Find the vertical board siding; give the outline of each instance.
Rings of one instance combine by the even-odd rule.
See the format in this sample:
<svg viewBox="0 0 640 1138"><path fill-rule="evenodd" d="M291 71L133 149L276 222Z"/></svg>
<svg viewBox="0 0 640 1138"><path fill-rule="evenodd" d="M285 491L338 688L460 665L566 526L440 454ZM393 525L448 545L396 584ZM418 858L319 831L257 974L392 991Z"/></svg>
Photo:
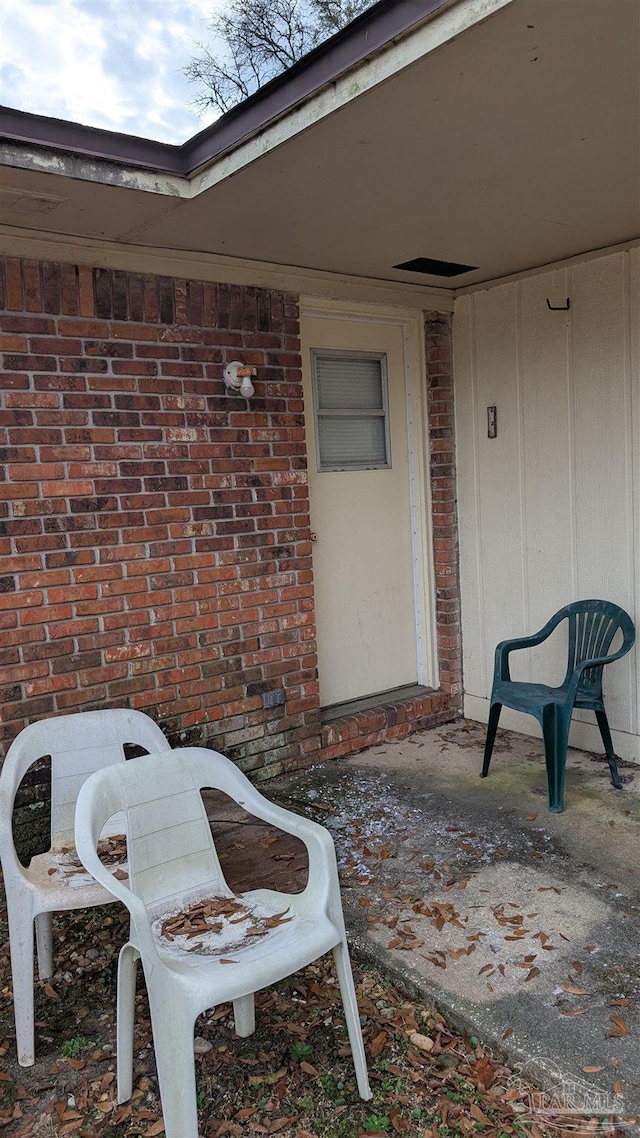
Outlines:
<svg viewBox="0 0 640 1138"><path fill-rule="evenodd" d="M629 306L631 315L628 334L629 350L629 422L631 426L628 435L628 444L631 450L630 508L629 513L635 521L631 544L632 575L635 598L636 626L640 621L640 521L640 424L640 320L638 316L640 309L640 248L635 248L629 254ZM636 645L636 670L630 669L628 677L631 714L636 734L640 733L640 662ZM636 627L637 635L640 640L640 630Z"/></svg>
<svg viewBox="0 0 640 1138"><path fill-rule="evenodd" d="M548 296L553 304L564 304L568 293L567 273L562 270L518 282L522 350L521 365L521 391L524 446L522 487L524 496L525 540L523 567L528 603L518 635L525 629L538 628L575 593L575 545L571 515L574 476L571 441L573 434L573 389L568 361L570 349L569 312L549 312L546 301ZM521 656L528 661L527 681L543 676L551 683L560 683L564 677L566 661L563 657L566 635L564 628L558 632L558 637ZM558 361L558 368L549 366L551 358Z"/></svg>
<svg viewBox="0 0 640 1138"><path fill-rule="evenodd" d="M495 644L508 637L535 631L562 605L574 599L598 596L621 604L638 624L638 595L640 591L639 482L640 431L639 314L640 250L591 259L464 296L456 302L454 333L465 709L471 717L487 718ZM605 672L605 697L619 755L640 761L637 654L636 650ZM564 673L566 640L562 632L534 651L513 656L513 678L559 683ZM573 728L572 743L600 748L591 714L582 712ZM487 439L487 405L497 406L498 436ZM535 734L534 719L505 715L505 722ZM571 297L570 311L550 311L547 304L562 305Z"/></svg>
<svg viewBox="0 0 640 1138"><path fill-rule="evenodd" d="M483 564L483 610L491 609L494 622L507 631L503 634L510 637L522 622L524 601L522 570L522 506L518 479L522 461L518 398L518 342L517 342L516 291L504 286L478 294L475 312L476 330L482 329L482 334L476 334L476 418L485 440L494 446L478 446L478 473L481 483L480 503L480 554ZM495 404L498 408L498 436L493 440L486 440L486 407ZM503 388L505 381L510 389L510 398L504 399ZM520 669L520 660L513 678L525 678ZM492 487L492 493L485 493L485 487ZM500 581L501 587L496 589L495 584Z"/></svg>

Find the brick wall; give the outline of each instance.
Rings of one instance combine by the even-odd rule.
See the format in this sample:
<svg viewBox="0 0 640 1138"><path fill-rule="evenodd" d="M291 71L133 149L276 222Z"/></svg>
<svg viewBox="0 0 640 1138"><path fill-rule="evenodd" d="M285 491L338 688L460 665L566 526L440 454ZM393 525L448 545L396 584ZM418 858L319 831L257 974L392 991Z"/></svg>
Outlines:
<svg viewBox="0 0 640 1138"><path fill-rule="evenodd" d="M313 757L351 753L382 738L395 738L458 713L462 696L453 424L453 390L449 318L426 314L426 351L440 692L334 724L320 734L297 298L279 292L8 258L0 275L3 367L0 415L0 756L20 729L32 720L73 710L129 705L153 715L173 743L212 744L261 778L301 765ZM224 391L224 363L237 358L257 368L256 393L249 405Z"/></svg>
<svg viewBox="0 0 640 1138"><path fill-rule="evenodd" d="M319 729L297 298L278 292L10 259L3 270L3 373L0 424L3 469L0 487L0 671L3 749L26 723L53 713L129 704L154 716L173 742L214 744L246 768L266 775L298 765L319 746ZM225 363L236 358L257 367L256 394L247 409L240 397L226 396L222 376Z"/></svg>
<svg viewBox="0 0 640 1138"><path fill-rule="evenodd" d="M452 709L462 712L462 649L455 455L454 388L451 328L451 318L435 312L426 314L425 327L426 344L427 404L436 598L436 615L440 689L449 696Z"/></svg>

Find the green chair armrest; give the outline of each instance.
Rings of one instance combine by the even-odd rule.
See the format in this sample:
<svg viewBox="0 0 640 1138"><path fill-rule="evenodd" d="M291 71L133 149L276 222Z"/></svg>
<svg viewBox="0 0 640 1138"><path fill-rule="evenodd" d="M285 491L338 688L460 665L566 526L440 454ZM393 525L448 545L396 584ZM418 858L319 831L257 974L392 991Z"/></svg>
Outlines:
<svg viewBox="0 0 640 1138"><path fill-rule="evenodd" d="M526 637L513 638L500 642L495 649L494 680L510 681L509 661L508 657L511 652L538 645L548 638L565 614L561 613L553 616L541 630L536 633Z"/></svg>

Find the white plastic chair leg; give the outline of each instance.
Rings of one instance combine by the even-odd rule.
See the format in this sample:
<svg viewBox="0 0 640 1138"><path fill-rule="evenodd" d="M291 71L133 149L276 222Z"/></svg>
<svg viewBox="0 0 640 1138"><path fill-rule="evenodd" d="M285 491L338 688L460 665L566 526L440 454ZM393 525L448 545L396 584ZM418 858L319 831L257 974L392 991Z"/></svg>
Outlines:
<svg viewBox="0 0 640 1138"><path fill-rule="evenodd" d="M346 941L342 941L333 950L334 959L343 1003L346 1022L360 1097L366 1101L373 1097L369 1084L365 1054L356 995Z"/></svg>
<svg viewBox="0 0 640 1138"><path fill-rule="evenodd" d="M150 989L149 994L157 1071L165 1128L165 1138L198 1138L195 1065L194 1058L194 1031L195 1017L190 1008L178 1003L180 993L175 991L175 999L167 999L168 989L163 986L154 994Z"/></svg>
<svg viewBox="0 0 640 1138"><path fill-rule="evenodd" d="M233 1007L235 1027L235 1031L238 1036L243 1038L251 1035L255 1030L255 1003L253 994L248 994L233 1001Z"/></svg>
<svg viewBox="0 0 640 1138"><path fill-rule="evenodd" d="M39 979L44 980L49 979L53 972L53 951L52 918L52 912L43 912L36 916L35 923L37 954Z"/></svg>
<svg viewBox="0 0 640 1138"><path fill-rule="evenodd" d="M33 919L30 911L22 912L15 902L8 909L8 915L10 950L18 1062L20 1066L26 1067L33 1066L35 1059L34 1028L34 994Z"/></svg>
<svg viewBox="0 0 640 1138"><path fill-rule="evenodd" d="M117 1095L119 1104L127 1101L131 1098L133 1086L133 1051L136 983L139 954L133 946L126 944L121 950L118 963L117 1004Z"/></svg>

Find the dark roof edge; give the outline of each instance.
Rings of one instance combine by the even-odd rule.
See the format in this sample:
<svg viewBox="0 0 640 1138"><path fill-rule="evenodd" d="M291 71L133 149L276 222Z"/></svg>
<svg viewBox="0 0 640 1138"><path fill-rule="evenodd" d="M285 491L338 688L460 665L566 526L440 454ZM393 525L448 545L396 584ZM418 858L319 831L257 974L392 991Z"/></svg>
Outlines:
<svg viewBox="0 0 640 1138"><path fill-rule="evenodd" d="M176 175L184 175L183 147L84 125L61 119L40 115L0 106L0 137L7 141L17 142L69 152L101 160L111 160L123 164L139 166Z"/></svg>
<svg viewBox="0 0 640 1138"><path fill-rule="evenodd" d="M450 0L379 0L352 22L254 94L183 144L174 145L8 108L0 108L2 118L0 135L7 140L31 144L176 175L186 176L285 114L295 106L395 40L401 38L439 9L449 5Z"/></svg>

